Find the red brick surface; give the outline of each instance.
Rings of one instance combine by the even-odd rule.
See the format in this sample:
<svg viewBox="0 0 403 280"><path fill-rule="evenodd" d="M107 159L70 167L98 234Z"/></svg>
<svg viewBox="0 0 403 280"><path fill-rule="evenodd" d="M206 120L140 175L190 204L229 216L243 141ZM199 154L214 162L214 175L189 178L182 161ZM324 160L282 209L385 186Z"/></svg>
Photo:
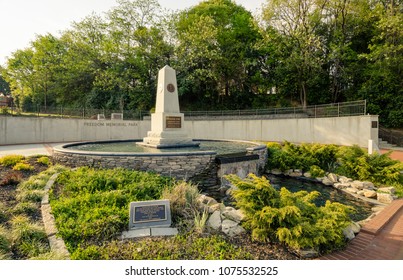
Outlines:
<svg viewBox="0 0 403 280"><path fill-rule="evenodd" d="M335 252L321 257L318 259L325 260L403 260L403 199L399 199L394 201L362 228L360 232L347 246L344 250Z"/></svg>

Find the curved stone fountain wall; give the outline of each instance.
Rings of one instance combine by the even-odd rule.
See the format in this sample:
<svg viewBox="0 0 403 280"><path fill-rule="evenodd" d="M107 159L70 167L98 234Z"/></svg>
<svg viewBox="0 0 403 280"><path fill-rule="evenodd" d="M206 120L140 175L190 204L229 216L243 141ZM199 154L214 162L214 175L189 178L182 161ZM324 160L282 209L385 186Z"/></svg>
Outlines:
<svg viewBox="0 0 403 280"><path fill-rule="evenodd" d="M165 176L170 176L179 179L189 180L197 183L202 186L213 186L219 184L221 175L229 174L226 172L217 173L228 163L221 163L218 159L216 152L212 151L184 152L160 153L157 154L137 153L92 152L66 149L77 144L67 144L54 148L53 155L54 160L61 164L74 167L81 166L87 166L101 168L115 168L120 167L134 170L155 172ZM230 163L241 166L247 170L242 173L258 173L264 169L265 164L267 157L267 148L263 145L258 145L255 143L253 147L247 149L246 156L251 155L256 155L255 159L247 160L248 161L240 160Z"/></svg>

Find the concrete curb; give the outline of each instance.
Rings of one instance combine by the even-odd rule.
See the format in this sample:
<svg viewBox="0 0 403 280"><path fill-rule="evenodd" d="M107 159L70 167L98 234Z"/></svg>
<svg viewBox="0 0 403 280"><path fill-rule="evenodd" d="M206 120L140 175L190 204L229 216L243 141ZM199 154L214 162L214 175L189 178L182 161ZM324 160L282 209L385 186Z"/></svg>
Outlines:
<svg viewBox="0 0 403 280"><path fill-rule="evenodd" d="M55 173L57 174L52 175L49 180L45 186L44 191L45 189L45 194L42 199L41 204L41 212L46 234L47 234L51 250L64 259L70 259L70 255L65 244L63 239L57 236L58 231L56 226L54 217L51 213L51 207L49 203L49 190L53 185L59 173Z"/></svg>

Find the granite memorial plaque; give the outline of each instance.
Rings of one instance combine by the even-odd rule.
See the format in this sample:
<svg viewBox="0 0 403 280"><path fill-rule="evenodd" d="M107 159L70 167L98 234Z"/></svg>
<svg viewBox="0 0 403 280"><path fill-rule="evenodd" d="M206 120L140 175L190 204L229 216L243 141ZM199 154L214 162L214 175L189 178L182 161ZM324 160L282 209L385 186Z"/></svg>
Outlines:
<svg viewBox="0 0 403 280"><path fill-rule="evenodd" d="M129 230L133 228L156 227L169 227L171 224L171 216L169 200L153 200L155 201L150 201L130 202L130 213Z"/></svg>

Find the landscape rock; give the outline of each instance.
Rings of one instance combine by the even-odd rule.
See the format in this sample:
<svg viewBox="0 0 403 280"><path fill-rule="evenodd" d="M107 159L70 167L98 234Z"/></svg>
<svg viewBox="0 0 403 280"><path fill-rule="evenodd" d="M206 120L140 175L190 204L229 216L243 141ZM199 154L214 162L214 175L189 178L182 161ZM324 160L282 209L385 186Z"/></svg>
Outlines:
<svg viewBox="0 0 403 280"><path fill-rule="evenodd" d="M364 189L374 190L375 188L375 187L373 183L368 181L364 181L364 183L363 181Z"/></svg>
<svg viewBox="0 0 403 280"><path fill-rule="evenodd" d="M207 222L207 226L215 230L219 230L221 227L221 215L220 211L215 211L209 218Z"/></svg>
<svg viewBox="0 0 403 280"><path fill-rule="evenodd" d="M291 177L301 177L303 175L301 170L297 169L293 169L295 170L289 170L286 172L286 176L287 175Z"/></svg>
<svg viewBox="0 0 403 280"><path fill-rule="evenodd" d="M359 190L357 193L358 195L363 196L364 196L365 190Z"/></svg>
<svg viewBox="0 0 403 280"><path fill-rule="evenodd" d="M356 180L350 183L351 187L356 189L360 190L364 189L364 183L360 181Z"/></svg>
<svg viewBox="0 0 403 280"><path fill-rule="evenodd" d="M243 214L241 210L237 210L231 207L226 207L225 211L222 212L222 217L226 218L239 223L241 221L245 219L245 215Z"/></svg>
<svg viewBox="0 0 403 280"><path fill-rule="evenodd" d="M233 221L228 219L227 219L222 222L222 232L227 235L231 237L238 235L244 232L246 231L240 226L239 227L239 223Z"/></svg>
<svg viewBox="0 0 403 280"><path fill-rule="evenodd" d="M350 187L350 184L348 183L335 183L334 186L335 188L340 189L345 189Z"/></svg>
<svg viewBox="0 0 403 280"><path fill-rule="evenodd" d="M326 185L330 186L333 185L333 182L326 177L324 177L322 181L323 184Z"/></svg>
<svg viewBox="0 0 403 280"><path fill-rule="evenodd" d="M377 196L377 201L381 202L382 203L388 204L392 202L393 202L394 199L392 195L387 193L379 193L378 191Z"/></svg>
<svg viewBox="0 0 403 280"><path fill-rule="evenodd" d="M350 227L350 226L344 229L343 230L343 234L347 240L351 240L355 238L355 235L353 231Z"/></svg>
<svg viewBox="0 0 403 280"><path fill-rule="evenodd" d="M311 178L312 177L310 172L306 172L302 175L307 178Z"/></svg>
<svg viewBox="0 0 403 280"><path fill-rule="evenodd" d="M350 188L346 188L345 191L347 191L347 192L356 194L358 191L359 190L353 187L348 187Z"/></svg>
<svg viewBox="0 0 403 280"><path fill-rule="evenodd" d="M339 182L344 184L345 183L349 183L354 181L350 178L343 176L341 176L337 179L339 179Z"/></svg>
<svg viewBox="0 0 403 280"><path fill-rule="evenodd" d="M395 188L393 187L384 187L382 188L378 188L378 192L382 193L395 194Z"/></svg>
<svg viewBox="0 0 403 280"><path fill-rule="evenodd" d="M376 198L377 196L377 192L373 190L365 190L364 192L364 196L368 198Z"/></svg>
<svg viewBox="0 0 403 280"><path fill-rule="evenodd" d="M317 250L313 249L301 249L296 253L302 258L315 258L319 256L319 254Z"/></svg>
<svg viewBox="0 0 403 280"><path fill-rule="evenodd" d="M351 231L355 234L358 234L360 232L361 228L361 227L357 222L353 222L346 228L353 230Z"/></svg>
<svg viewBox="0 0 403 280"><path fill-rule="evenodd" d="M327 176L328 179L333 183L337 183L338 181L338 177L337 175L333 173L329 173Z"/></svg>
<svg viewBox="0 0 403 280"><path fill-rule="evenodd" d="M269 172L274 175L279 175L283 174L281 170L277 169L273 169Z"/></svg>

